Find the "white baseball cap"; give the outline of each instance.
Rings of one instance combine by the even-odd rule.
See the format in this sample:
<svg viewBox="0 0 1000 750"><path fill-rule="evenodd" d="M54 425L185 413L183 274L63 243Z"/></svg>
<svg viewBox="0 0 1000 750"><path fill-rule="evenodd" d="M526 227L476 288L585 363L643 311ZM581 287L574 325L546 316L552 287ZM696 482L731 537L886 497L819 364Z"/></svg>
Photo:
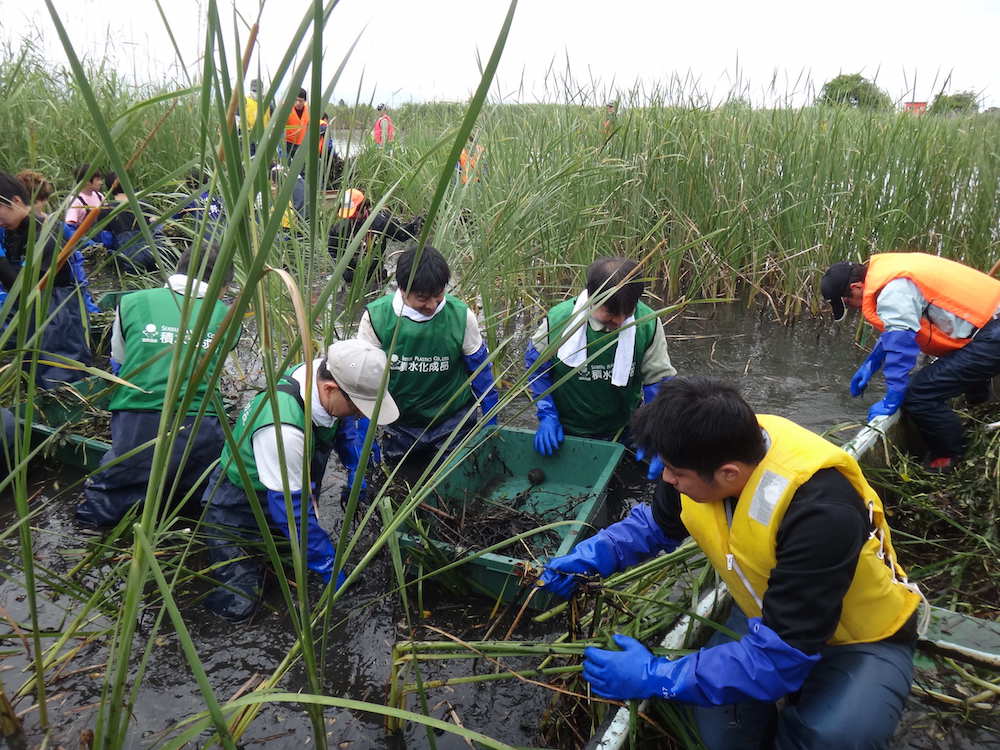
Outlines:
<svg viewBox="0 0 1000 750"><path fill-rule="evenodd" d="M384 373L387 366L387 359L383 351L370 343L357 339L347 339L330 344L326 354L326 367L337 384L364 415L370 419L373 413ZM382 399L377 421L380 426L395 422L399 416L399 410L391 395L386 391Z"/></svg>

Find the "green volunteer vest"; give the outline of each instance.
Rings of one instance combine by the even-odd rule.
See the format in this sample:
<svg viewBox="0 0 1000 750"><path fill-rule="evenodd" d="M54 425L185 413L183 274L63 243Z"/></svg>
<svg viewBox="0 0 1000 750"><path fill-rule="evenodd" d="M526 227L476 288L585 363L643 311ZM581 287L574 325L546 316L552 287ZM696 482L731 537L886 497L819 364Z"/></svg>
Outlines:
<svg viewBox="0 0 1000 750"><path fill-rule="evenodd" d="M573 435L610 435L627 425L634 409L641 403L642 393L641 362L654 337L656 322L654 317L636 324L635 351L629 381L623 388L612 385L611 380L618 333L595 332L587 322L588 358L601 347L608 346L601 353L582 366L567 380L556 387L552 393L565 433ZM575 297L553 307L548 314L549 345L555 344L561 339L563 329L572 315ZM574 369L553 356L552 379L555 384ZM639 302L634 315L638 319L653 314L651 308Z"/></svg>
<svg viewBox="0 0 1000 750"><path fill-rule="evenodd" d="M395 349L390 359L389 391L400 410L399 425L426 427L436 425L469 406L475 397L466 381L469 375L464 363L462 349L467 321L468 307L455 297L446 294L446 305L429 321L418 322L402 317ZM389 346L398 317L392 307L393 295L389 294L371 303L367 307L373 329L384 347ZM438 411L455 396L439 417Z"/></svg>
<svg viewBox="0 0 1000 750"><path fill-rule="evenodd" d="M115 390L109 406L110 410L161 411L164 404L170 368L174 357L182 354L183 349L189 346L190 329L180 332L181 312L185 297L167 288L132 292L122 297L119 307L119 318L125 345L125 358L120 373L122 377L148 392L144 393L132 388L120 387ZM196 414L208 396L207 382L221 364L225 352L217 349L204 377L192 384L192 375L198 365L201 353L209 347L229 308L219 300L214 300L212 314L206 334L196 345L201 351L193 357L188 368L181 374L179 398L183 399L191 386L196 389L187 413ZM192 325L198 318L204 299L193 299L188 318ZM207 413L215 414L215 410L210 406Z"/></svg>
<svg viewBox="0 0 1000 750"><path fill-rule="evenodd" d="M267 490L260 480L253 451L252 437L258 430L275 424L272 406L266 402L268 392L262 391L254 396L244 409L233 428L233 441L254 488L258 492ZM290 376L301 365L297 365L284 373L275 391L275 399L280 423L294 426L305 432L305 413L298 382ZM314 454L332 445L339 425L339 420L330 427L313 426L312 434ZM232 457L233 451L228 441L222 452L220 463L224 467L228 480L237 486L242 486L239 469Z"/></svg>

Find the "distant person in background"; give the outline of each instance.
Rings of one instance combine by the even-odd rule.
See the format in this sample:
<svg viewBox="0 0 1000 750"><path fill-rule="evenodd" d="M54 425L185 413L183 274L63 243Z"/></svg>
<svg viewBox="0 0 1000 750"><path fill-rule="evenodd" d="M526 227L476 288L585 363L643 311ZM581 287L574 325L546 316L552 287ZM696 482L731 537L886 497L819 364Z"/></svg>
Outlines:
<svg viewBox="0 0 1000 750"><path fill-rule="evenodd" d="M155 271L159 268L158 257L164 254L167 248L161 225L153 220L148 223L154 246L150 246L141 230L140 221L128 206L128 198L118 182L117 174L110 172L106 176L106 184L113 187L112 204L120 207L109 222L108 228L114 237L110 248L113 252L112 258L122 271L139 274Z"/></svg>
<svg viewBox="0 0 1000 750"><path fill-rule="evenodd" d="M602 130L605 137L609 137L613 132L617 124L618 112L618 101L613 101L606 104L605 109L605 118L602 124Z"/></svg>
<svg viewBox="0 0 1000 750"><path fill-rule="evenodd" d="M329 133L330 129L330 118L327 112L322 112L321 119L319 125L319 150L322 155L329 145L331 153L334 153L333 148L333 143L332 134Z"/></svg>
<svg viewBox="0 0 1000 750"><path fill-rule="evenodd" d="M393 142L395 138L395 126L389 114L385 104L379 104L377 108L379 115L376 120L372 129L372 138L376 145L381 146L385 146Z"/></svg>
<svg viewBox="0 0 1000 750"><path fill-rule="evenodd" d="M465 185L471 181L477 183L485 166L483 160L486 148L474 141L474 136L470 134L467 145L462 151L456 166L460 184Z"/></svg>
<svg viewBox="0 0 1000 750"><path fill-rule="evenodd" d="M205 183L205 174L199 169L192 169L185 180L186 187L191 197L187 204L171 217L176 220L186 220L193 221L196 226L196 234L203 236L207 242L220 241L225 221L225 213L223 204L218 195L211 193Z"/></svg>
<svg viewBox="0 0 1000 750"><path fill-rule="evenodd" d="M375 278L380 284L384 282L384 255L386 240L407 241L416 239L423 224L423 217L416 217L406 224L399 224L388 209L381 209L373 218L364 238L358 246L344 271L343 278L348 284L352 283L359 267L364 268L368 279ZM335 263L346 250L354 237L362 230L371 213L371 203L362 191L351 187L342 193L338 219L331 226L328 237L328 250Z"/></svg>
<svg viewBox="0 0 1000 750"><path fill-rule="evenodd" d="M662 324L653 314L653 310L640 301L645 285L637 273L638 264L633 260L620 257L605 257L597 260L588 267L585 287L580 294L553 307L531 338L524 359L526 369L533 367L547 348L559 344L554 357L541 364L531 377L530 386L535 402L539 424L534 441L536 452L548 456L557 452L566 434L604 440L619 439L629 444L627 429L633 411L643 403L651 402L665 382L677 374L670 361ZM655 456L651 461L648 478L655 479L662 471L662 464ZM641 448L636 455L641 460L645 458ZM605 295L599 305L591 301Z"/></svg>
<svg viewBox="0 0 1000 750"><path fill-rule="evenodd" d="M309 122L309 112L306 106L307 96L306 89L301 88L287 120L285 130L285 145L287 161L291 162L306 136Z"/></svg>
<svg viewBox="0 0 1000 750"><path fill-rule="evenodd" d="M370 303L361 317L357 337L387 351L398 323L398 335L390 359L389 391L400 411L400 420L384 429L381 448L387 460L397 462L410 450L425 454L438 451L450 436L449 450L453 450L463 438L477 426L475 411L477 401L484 417L498 404L498 396L487 349L475 314L463 301L445 292L451 277L449 265L439 251L426 245L421 252L414 242L399 258L396 269L397 291ZM496 414L489 418L487 425L496 426Z"/></svg>
<svg viewBox="0 0 1000 750"><path fill-rule="evenodd" d="M35 215L43 219L47 217L48 202L54 191L52 184L39 172L32 170L23 170L17 174L17 178L25 185L32 202ZM70 267L75 279L82 290L86 307L88 313L94 313L100 311L89 291L89 282L86 274L84 257L80 249L73 251L67 262ZM68 240L75 230L64 222L63 227L64 240ZM94 244L89 240L82 240L77 243L77 247L82 248Z"/></svg>
<svg viewBox="0 0 1000 750"><path fill-rule="evenodd" d="M193 387L193 395L172 448L166 479L168 491L176 484L173 496L179 501L187 495L200 500L199 479L220 455L225 441L220 419L226 416L215 411L207 384L221 366L226 353L217 348L202 378L191 380L229 310L219 299L207 299L208 282L217 262L218 247L205 248L204 270L193 264L193 250L187 250L177 264L177 271L162 288L131 292L121 298L112 329L112 361L120 365L120 375L138 388L118 387L110 402L112 445L101 461L101 468L86 481L83 501L76 508L76 519L91 526L113 526L146 497L154 446L122 459L131 450L157 437L171 369L176 358L192 357L180 377L179 404ZM211 307L211 318L203 337L192 346L189 333L205 304ZM185 295L190 300L185 336L180 330ZM205 402L209 402L197 432L193 432L197 415ZM189 451L183 472L178 471L184 451ZM223 269L225 283L231 278L232 268Z"/></svg>
<svg viewBox="0 0 1000 750"><path fill-rule="evenodd" d="M101 191L104 185L103 174L88 163L84 163L77 167L74 173L76 183L81 186L79 191L71 201L65 216L65 223L75 228L84 220L90 207L100 207L104 200L104 195Z"/></svg>
<svg viewBox="0 0 1000 750"><path fill-rule="evenodd" d="M42 219L34 214L32 200L23 182L8 173L0 172L0 226L4 229L3 254L0 258L0 283L8 292L12 291L26 261L30 261L38 271L38 279L50 269L53 274L48 280L51 290L50 304L37 321L30 310L28 338L33 336L38 325L45 325L39 338L33 345L45 354L58 355L87 366L92 363L92 354L87 341L87 314L80 289L67 264L56 270L53 265L62 245L62 231L57 229L46 234ZM62 366L55 357L41 359L51 359L53 364L38 363L35 376L37 385L44 390L55 387L62 382L73 382L85 376L83 371ZM26 300L31 290L24 287L19 295Z"/></svg>
<svg viewBox="0 0 1000 750"><path fill-rule="evenodd" d="M250 94L245 97L244 104L245 117L243 122L245 131L250 139L249 149L251 155L255 155L256 143L253 137L253 132L259 117L262 113L262 128L266 128L270 119L270 107L264 104L263 99L262 82L258 79L253 79L249 86Z"/></svg>

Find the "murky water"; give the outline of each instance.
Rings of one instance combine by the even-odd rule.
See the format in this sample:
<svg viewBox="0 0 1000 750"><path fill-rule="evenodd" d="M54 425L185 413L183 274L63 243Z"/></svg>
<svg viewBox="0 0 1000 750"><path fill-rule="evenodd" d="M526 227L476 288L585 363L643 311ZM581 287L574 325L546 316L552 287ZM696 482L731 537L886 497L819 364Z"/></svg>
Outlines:
<svg viewBox="0 0 1000 750"><path fill-rule="evenodd" d="M863 419L869 402L880 396L877 383L869 400L856 401L847 394L847 383L862 356L852 343L853 330L821 321L805 321L788 328L745 308L693 308L668 323L670 354L680 374L711 374L738 382L755 410L785 415L817 431ZM397 595L384 594L393 576L385 557L371 566L339 610L345 621L329 635L324 689L328 694L381 703L385 700L392 643L406 636ZM293 644L292 630L273 585L268 608L247 624L234 627L214 619L198 606L185 607L186 621L217 696L223 700L265 678ZM434 691L430 695L431 715L451 721L451 710L466 726L515 744L537 744L535 733L550 696L543 690L514 682L495 682ZM179 719L205 709L172 629L161 631L136 703L130 747L153 746ZM92 728L106 654L105 643L87 643L50 686L52 723L56 728L55 742L74 747L82 730ZM71 520L75 492L59 491L72 477L53 484L51 476L36 470L33 477L45 497L52 498L33 525L38 562L62 574L76 562L71 550L81 545ZM422 748L430 745L422 728L409 728L402 738L387 738L378 717L328 709L324 715L332 748ZM300 748L312 744L312 727L300 706L287 705L266 708L242 741L244 747ZM478 599L460 603L429 591L424 602L431 624L464 639L480 638L489 624L489 606ZM8 617L25 624L29 618L19 573L8 561L19 559L15 540L4 542L0 604ZM969 739L937 738L921 724L926 712L909 711L897 747L959 747ZM16 641L6 640L1 665L8 693L24 681L25 656ZM76 605L72 598L52 596L44 586L41 605L43 627L59 629ZM322 517L332 529L340 518L339 489L342 478L332 463L320 501ZM625 495L643 495L649 485L624 476ZM283 683L289 691L308 689L299 670ZM455 737L441 736L436 745L443 749L468 747ZM426 680L445 675L447 666L426 669ZM138 636L145 641L153 616L145 615ZM968 747L989 747L989 735L978 736ZM37 712L31 710L24 719L29 729L36 730ZM13 513L8 500L3 503L3 519L9 523ZM625 464L624 472L635 471L635 464ZM560 623L552 623L552 632L564 629ZM440 635L424 633L422 637L438 640ZM198 591L181 593L182 601Z"/></svg>

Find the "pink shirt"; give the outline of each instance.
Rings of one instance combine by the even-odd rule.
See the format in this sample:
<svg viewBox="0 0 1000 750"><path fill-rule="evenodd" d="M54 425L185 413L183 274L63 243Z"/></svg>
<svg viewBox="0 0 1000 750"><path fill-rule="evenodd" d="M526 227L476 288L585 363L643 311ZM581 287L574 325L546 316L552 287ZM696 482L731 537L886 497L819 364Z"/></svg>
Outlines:
<svg viewBox="0 0 1000 750"><path fill-rule="evenodd" d="M81 193L74 197L65 215L65 223L69 224L78 225L86 216L88 207L100 206L103 202L104 198L103 194L97 191L93 191L89 193Z"/></svg>

